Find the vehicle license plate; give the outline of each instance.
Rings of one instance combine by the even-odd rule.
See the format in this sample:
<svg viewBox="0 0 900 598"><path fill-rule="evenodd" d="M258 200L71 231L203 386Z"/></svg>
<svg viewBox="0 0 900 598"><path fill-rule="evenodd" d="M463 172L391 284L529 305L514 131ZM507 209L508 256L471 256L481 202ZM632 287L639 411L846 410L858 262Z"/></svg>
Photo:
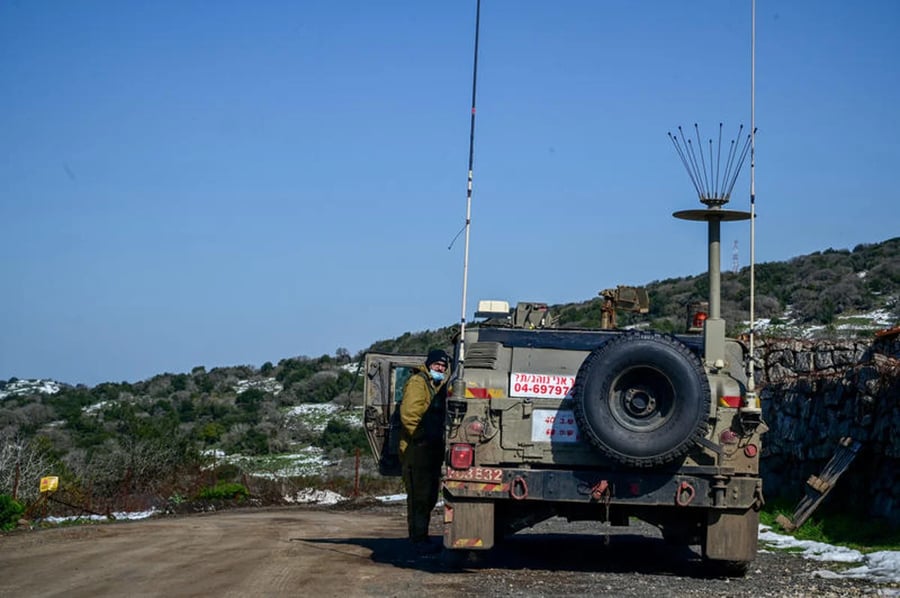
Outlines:
<svg viewBox="0 0 900 598"><path fill-rule="evenodd" d="M501 484L503 480L503 470L498 468L472 467L465 470L457 470L450 468L447 469L446 479L466 481Z"/></svg>

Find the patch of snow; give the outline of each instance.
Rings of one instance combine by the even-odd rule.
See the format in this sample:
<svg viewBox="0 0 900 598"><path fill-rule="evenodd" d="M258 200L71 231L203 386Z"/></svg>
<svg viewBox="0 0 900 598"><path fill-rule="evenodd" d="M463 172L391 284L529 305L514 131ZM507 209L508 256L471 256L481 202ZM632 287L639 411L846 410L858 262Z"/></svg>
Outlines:
<svg viewBox="0 0 900 598"><path fill-rule="evenodd" d="M875 324L883 326L892 326L896 321L889 310L885 309L878 309L865 315L871 318Z"/></svg>
<svg viewBox="0 0 900 598"><path fill-rule="evenodd" d="M773 532L771 528L761 524L759 536L760 541L779 549L796 548L802 549L801 556L810 560L847 563L861 563L859 566L841 571L817 570L813 574L826 579L838 579L843 578L864 579L878 583L900 583L900 551L882 551L868 554L864 554L857 550L811 541L798 539Z"/></svg>
<svg viewBox="0 0 900 598"><path fill-rule="evenodd" d="M329 415L337 411L339 407L332 403L311 403L309 404L303 404L295 406L288 410L287 415L289 417L302 417L314 414L324 414Z"/></svg>
<svg viewBox="0 0 900 598"><path fill-rule="evenodd" d="M374 497L379 501L383 503L390 504L402 502L405 502L407 498L407 494L395 494L391 495L387 495Z"/></svg>
<svg viewBox="0 0 900 598"><path fill-rule="evenodd" d="M257 380L239 380L233 387L234 391L238 394L250 389L256 389L276 395L283 391L283 385L273 377Z"/></svg>
<svg viewBox="0 0 900 598"><path fill-rule="evenodd" d="M4 399L8 397L38 393L43 394L55 394L59 392L61 388L61 384L52 380L34 379L21 379L6 384L4 388L0 391L0 400Z"/></svg>
<svg viewBox="0 0 900 598"><path fill-rule="evenodd" d="M823 570L817 570L813 574L828 579L846 578L855 579L863 579L880 583L895 583L900 581L900 552L894 551L882 551L864 555L862 565L836 573L831 571Z"/></svg>
<svg viewBox="0 0 900 598"><path fill-rule="evenodd" d="M91 405L86 406L82 408L82 412L89 414L94 414L98 413L101 409L110 403L109 401L101 401Z"/></svg>
<svg viewBox="0 0 900 598"><path fill-rule="evenodd" d="M326 505L333 505L348 499L337 493L329 490L320 490L312 488L307 488L297 492L293 495L285 495L284 500L289 503L296 504L307 504L312 503Z"/></svg>
<svg viewBox="0 0 900 598"><path fill-rule="evenodd" d="M837 547L818 542L803 540L798 540L793 537L774 533L769 526L760 525L759 540L767 543L777 548L801 548L803 556L813 560L851 563L860 561L863 555L859 551L842 547Z"/></svg>
<svg viewBox="0 0 900 598"><path fill-rule="evenodd" d="M148 518L158 513L158 509L150 509L150 510L135 512L113 512L112 516L114 520L138 520ZM110 519L104 515L98 515L90 514L92 515L59 517L47 517L44 521L57 524L62 522L86 520L93 521L109 521Z"/></svg>
<svg viewBox="0 0 900 598"><path fill-rule="evenodd" d="M313 432L322 432L330 419L337 417L349 425L357 427L362 426L362 407L355 407L349 410L333 403L317 403L313 404L303 404L290 408L286 413L286 419L300 421Z"/></svg>
<svg viewBox="0 0 900 598"><path fill-rule="evenodd" d="M363 366L362 362L351 362L340 366L340 368L350 373L356 374L360 372Z"/></svg>
<svg viewBox="0 0 900 598"><path fill-rule="evenodd" d="M376 500L385 504L395 504L399 503L406 502L407 498L407 494L403 493L390 495L376 496ZM439 508L443 507L444 503L442 498L439 498L434 508Z"/></svg>
<svg viewBox="0 0 900 598"><path fill-rule="evenodd" d="M833 329L845 333L873 332L897 324L897 319L892 310L893 302L888 302L887 307L861 313L841 314L836 316ZM771 319L765 318L758 318L755 323L755 332L768 332L782 336L793 336L798 338L811 339L819 338L825 333L829 331L829 327L818 325L801 324L793 316L793 308L789 305L780 319L780 323L773 325ZM747 320L741 323L749 330L750 324Z"/></svg>
<svg viewBox="0 0 900 598"><path fill-rule="evenodd" d="M826 327L821 325L813 325L805 328L802 333L802 338L809 339L815 338L818 334L826 329Z"/></svg>

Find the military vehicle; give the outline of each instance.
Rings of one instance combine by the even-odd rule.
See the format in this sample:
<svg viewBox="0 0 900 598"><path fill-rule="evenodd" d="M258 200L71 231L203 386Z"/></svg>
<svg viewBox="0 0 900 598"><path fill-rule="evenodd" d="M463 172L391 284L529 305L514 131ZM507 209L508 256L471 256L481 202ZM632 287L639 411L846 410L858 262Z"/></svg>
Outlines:
<svg viewBox="0 0 900 598"><path fill-rule="evenodd" d="M443 468L444 548L449 552L489 550L505 536L554 516L575 520L596 520L623 527L634 517L658 526L667 541L700 547L706 563L740 575L757 554L758 512L764 501L759 470L762 434L766 429L755 393L748 391L748 348L738 340L725 338L725 322L720 316L720 222L747 219L747 212L722 209L727 199L705 197L706 209L675 212L674 217L708 222L709 301L692 304L699 310L691 314L684 334L615 329L615 310L646 311L647 297L642 290L623 287L602 292L604 329L559 328L548 304L520 303L513 308L503 301L482 301L457 348L457 358L464 347L464 367L447 400L445 464ZM425 355L366 355L365 427L383 474L398 474L398 408L403 386L413 367L422 363Z"/></svg>

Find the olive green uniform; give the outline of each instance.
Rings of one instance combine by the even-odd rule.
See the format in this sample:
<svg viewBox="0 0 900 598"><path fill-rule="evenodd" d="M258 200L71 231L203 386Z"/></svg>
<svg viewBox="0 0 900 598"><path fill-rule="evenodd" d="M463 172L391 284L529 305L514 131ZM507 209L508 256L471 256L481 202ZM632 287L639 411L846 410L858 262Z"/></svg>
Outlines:
<svg viewBox="0 0 900 598"><path fill-rule="evenodd" d="M409 537L412 542L422 542L427 540L430 517L438 498L440 479L440 469L444 456L444 408L446 396L446 381L449 377L449 369L445 374L445 380L438 384L432 380L425 366L421 366L405 383L400 409L401 430L399 446L403 480L407 491L407 516Z"/></svg>

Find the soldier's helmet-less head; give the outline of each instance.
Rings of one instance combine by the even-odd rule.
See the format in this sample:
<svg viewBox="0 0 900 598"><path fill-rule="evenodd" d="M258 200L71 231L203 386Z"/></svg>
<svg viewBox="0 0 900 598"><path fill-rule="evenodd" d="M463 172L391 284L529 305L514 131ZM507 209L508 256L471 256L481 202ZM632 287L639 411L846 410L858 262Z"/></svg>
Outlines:
<svg viewBox="0 0 900 598"><path fill-rule="evenodd" d="M443 366L443 370L449 369L450 361L450 356L445 351L438 349L434 349L429 352L425 361L426 368L432 369L433 365Z"/></svg>

